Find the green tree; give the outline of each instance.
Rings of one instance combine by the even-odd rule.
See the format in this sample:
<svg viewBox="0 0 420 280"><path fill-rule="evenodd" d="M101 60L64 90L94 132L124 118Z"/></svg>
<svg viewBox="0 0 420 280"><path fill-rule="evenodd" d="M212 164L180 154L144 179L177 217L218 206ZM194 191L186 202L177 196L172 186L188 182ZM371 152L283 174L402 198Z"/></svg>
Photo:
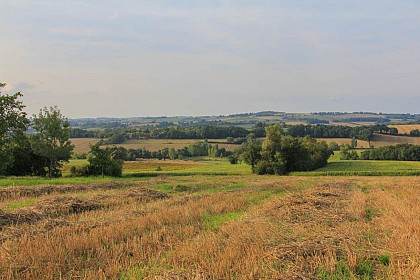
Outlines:
<svg viewBox="0 0 420 280"><path fill-rule="evenodd" d="M60 176L61 172L60 170L62 161L66 162L70 159L72 151L74 147L69 140L69 124L65 117L61 114L60 110L56 107L45 108L41 109L38 115L33 115L33 121L32 126L35 130L35 132L30 138L31 146L35 154L44 157L48 159L48 174L50 178L54 176Z"/></svg>
<svg viewBox="0 0 420 280"><path fill-rule="evenodd" d="M89 163L88 169L90 174L95 175L101 175L103 178L105 175L110 176L118 177L122 175L123 159L119 157L116 149L107 147L102 149L98 144L95 145L91 145L89 154L87 158Z"/></svg>
<svg viewBox="0 0 420 280"><path fill-rule="evenodd" d="M275 161L277 153L280 151L281 147L281 136L282 138L281 130L280 126L277 124L275 125L268 126L265 128L266 132L266 137L262 143L262 157L264 160L271 161Z"/></svg>
<svg viewBox="0 0 420 280"><path fill-rule="evenodd" d="M252 171L254 174L255 172L255 167L260 159L261 159L261 144L257 142L257 141L254 136L254 134L250 134L247 136L247 140L246 142L242 144L242 152L240 156L243 161L248 164L251 165Z"/></svg>
<svg viewBox="0 0 420 280"><path fill-rule="evenodd" d="M268 126L265 128L266 134L264 141L262 142L261 153L262 160L258 163L257 168L257 174L284 174L285 172L284 163L282 159L281 151L282 145L282 135L280 125L276 124L274 125Z"/></svg>
<svg viewBox="0 0 420 280"><path fill-rule="evenodd" d="M0 93L0 174L4 174L6 168L13 163L13 155L12 150L17 144L16 140L22 137L27 128L29 122L23 109L25 107L22 102L17 99L23 96L20 92L10 95ZM6 84L0 82L0 91Z"/></svg>
<svg viewBox="0 0 420 280"><path fill-rule="evenodd" d="M177 153L175 149L174 148L170 148L172 149L169 149L168 155L171 160L175 160L177 157Z"/></svg>

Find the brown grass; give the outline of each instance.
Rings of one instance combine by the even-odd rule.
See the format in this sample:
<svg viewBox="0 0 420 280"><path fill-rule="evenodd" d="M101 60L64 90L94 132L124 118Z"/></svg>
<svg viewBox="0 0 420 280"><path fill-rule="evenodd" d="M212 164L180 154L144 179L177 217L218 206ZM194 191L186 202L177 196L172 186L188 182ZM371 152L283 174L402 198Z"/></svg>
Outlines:
<svg viewBox="0 0 420 280"><path fill-rule="evenodd" d="M0 232L0 279L142 279L313 279L334 276L343 264L348 268L348 278L363 278L359 267L362 260L372 264L374 278L391 279L420 279L420 226L419 179L415 177L344 178L249 176L158 178L126 187L109 189L95 188L78 189L74 192L39 194L37 203L12 212L37 211L43 218L5 225ZM180 189L169 195L152 189L163 184L182 185L186 183L199 186L211 186L215 191L190 193ZM390 265L380 264L380 255L390 254ZM96 205L77 211L68 211L76 203L87 206ZM220 219L217 227L208 228L208 218ZM233 184L243 184L242 188L222 189ZM2 206L19 198L5 198ZM233 212L237 218L222 220Z"/></svg>

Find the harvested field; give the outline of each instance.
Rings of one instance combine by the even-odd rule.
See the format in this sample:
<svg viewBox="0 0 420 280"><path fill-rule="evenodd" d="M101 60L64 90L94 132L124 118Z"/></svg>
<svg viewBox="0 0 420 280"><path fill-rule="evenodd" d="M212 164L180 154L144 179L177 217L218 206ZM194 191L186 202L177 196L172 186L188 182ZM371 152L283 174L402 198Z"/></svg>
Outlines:
<svg viewBox="0 0 420 280"><path fill-rule="evenodd" d="M339 145L351 145L352 139L350 138L317 138L317 140L326 142L328 144L334 142L338 144ZM369 143L366 141L361 140L357 140L357 148L369 148Z"/></svg>
<svg viewBox="0 0 420 280"><path fill-rule="evenodd" d="M374 145L374 147L380 147L390 145L400 144L404 143L411 144L420 145L420 137L397 136L396 136L380 134L375 134L373 135L373 139L370 143Z"/></svg>
<svg viewBox="0 0 420 280"><path fill-rule="evenodd" d="M193 144L199 141L205 141L202 139L148 139L144 140L129 140L122 144L118 144L117 146L121 146L128 149L139 149L144 148L148 150L153 151L161 150L165 148L169 148L180 149L191 144ZM226 139L208 139L209 144L217 144L220 148L224 148L229 151L232 151L240 145L234 144L230 144L226 143Z"/></svg>
<svg viewBox="0 0 420 280"><path fill-rule="evenodd" d="M406 125L390 125L389 127L393 128L397 128L399 134L405 134L409 135L412 130L416 130L416 129L420 130L420 124L408 124Z"/></svg>
<svg viewBox="0 0 420 280"><path fill-rule="evenodd" d="M75 148L74 148L73 152L78 153L85 153L89 152L90 148L90 145L96 144L100 139L90 138L71 138L70 140L73 145L74 143Z"/></svg>
<svg viewBox="0 0 420 280"><path fill-rule="evenodd" d="M0 271L1 279L209 279L420 279L420 226L419 179L415 177L394 178L340 177L287 177L246 175L211 177L207 176L155 178L149 181L133 182L111 188L88 185L84 188L76 187L74 191L38 192L24 192L21 197L12 186L14 196L4 196L0 206Z"/></svg>

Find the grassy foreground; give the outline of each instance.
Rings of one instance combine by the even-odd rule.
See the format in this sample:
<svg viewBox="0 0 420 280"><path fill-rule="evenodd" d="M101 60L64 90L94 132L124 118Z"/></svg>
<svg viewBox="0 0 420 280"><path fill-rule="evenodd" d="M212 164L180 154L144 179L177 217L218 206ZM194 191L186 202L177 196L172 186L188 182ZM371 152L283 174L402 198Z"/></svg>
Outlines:
<svg viewBox="0 0 420 280"><path fill-rule="evenodd" d="M81 184L8 187L0 187L0 278L7 279L287 279L420 279L420 228L419 177L290 177L243 175L235 176L197 176L159 177L137 181L88 183Z"/></svg>

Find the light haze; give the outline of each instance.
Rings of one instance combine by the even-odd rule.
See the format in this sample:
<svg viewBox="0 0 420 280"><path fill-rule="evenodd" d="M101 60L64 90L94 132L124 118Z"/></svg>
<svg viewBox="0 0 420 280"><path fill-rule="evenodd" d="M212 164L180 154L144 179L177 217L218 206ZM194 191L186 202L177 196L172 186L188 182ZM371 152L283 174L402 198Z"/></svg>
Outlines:
<svg viewBox="0 0 420 280"><path fill-rule="evenodd" d="M269 110L293 112L335 111L420 112L420 0L385 0L237 1L35 1L3 0L1 4L0 29L0 82L8 83L7 92L22 91L28 113L36 113L42 106L58 105L65 116L72 117L111 117L181 115L210 115Z"/></svg>

